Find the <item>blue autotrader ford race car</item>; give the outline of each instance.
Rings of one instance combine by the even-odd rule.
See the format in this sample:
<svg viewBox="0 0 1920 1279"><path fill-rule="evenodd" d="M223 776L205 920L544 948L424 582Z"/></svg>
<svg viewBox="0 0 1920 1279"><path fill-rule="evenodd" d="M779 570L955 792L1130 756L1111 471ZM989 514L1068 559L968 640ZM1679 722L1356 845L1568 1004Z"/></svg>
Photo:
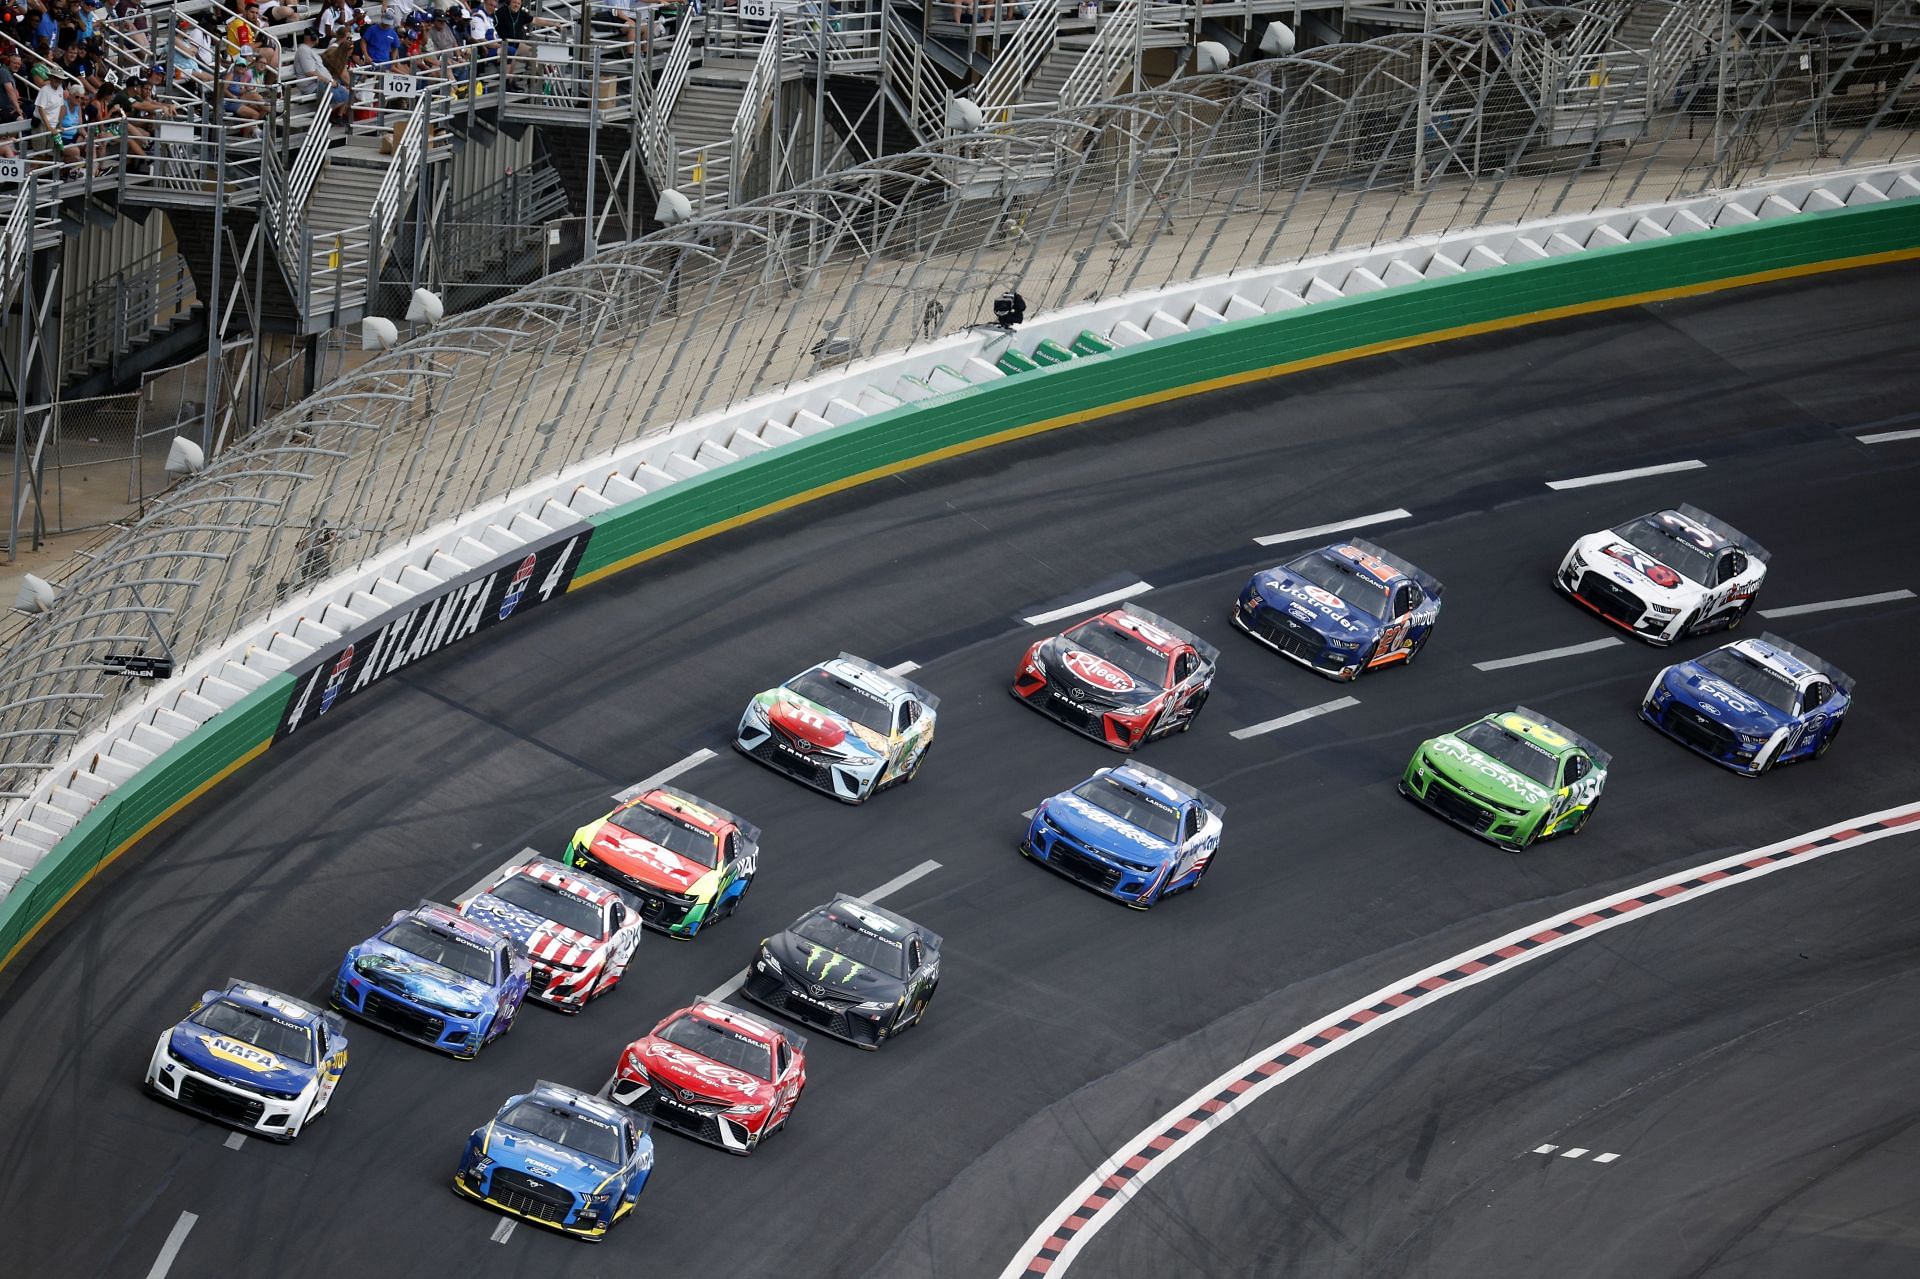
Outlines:
<svg viewBox="0 0 1920 1279"><path fill-rule="evenodd" d="M1641 718L1688 748L1745 775L1757 776L1780 763L1823 756L1836 738L1850 705L1854 680L1810 652L1769 633L1756 639L1737 641L1661 671L1649 688L1640 710Z"/></svg>
<svg viewBox="0 0 1920 1279"><path fill-rule="evenodd" d="M1043 801L1036 810L1020 851L1050 868L1137 909L1148 909L1166 895L1198 886L1210 865L1223 829L1224 806L1198 790L1155 769L1132 762L1113 768L1102 768L1082 784Z"/></svg>
<svg viewBox="0 0 1920 1279"><path fill-rule="evenodd" d="M1284 655L1324 675L1350 682L1369 669L1412 661L1431 636L1440 610L1443 588L1439 582L1410 563L1370 542L1355 539L1313 550L1292 561L1255 573L1242 592L1231 620L1241 630Z"/></svg>
<svg viewBox="0 0 1920 1279"><path fill-rule="evenodd" d="M332 1002L342 1010L406 1038L466 1059L476 1056L483 1045L509 1030L530 985L531 963L527 950L504 932L437 904L424 902L414 910L398 912L386 929L348 950L333 987Z"/></svg>
<svg viewBox="0 0 1920 1279"><path fill-rule="evenodd" d="M248 1133L290 1142L327 1107L346 1065L348 1044L343 1019L300 1000L242 980L230 979L225 988L205 991L184 1020L162 1032L150 1058L144 1083L148 1091L165 1100Z"/></svg>
<svg viewBox="0 0 1920 1279"><path fill-rule="evenodd" d="M653 1141L632 1112L592 1094L541 1080L528 1092L509 1098L491 1121L471 1133L453 1182L456 1192L515 1216L591 1240L603 1239L612 1224L630 1212L648 1179L653 1163Z"/></svg>

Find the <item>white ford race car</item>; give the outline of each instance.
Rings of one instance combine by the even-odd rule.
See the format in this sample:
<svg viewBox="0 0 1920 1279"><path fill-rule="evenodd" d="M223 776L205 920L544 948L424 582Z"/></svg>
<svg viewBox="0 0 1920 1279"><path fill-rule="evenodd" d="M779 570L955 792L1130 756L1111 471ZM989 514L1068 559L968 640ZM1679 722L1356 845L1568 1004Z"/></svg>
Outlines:
<svg viewBox="0 0 1920 1279"><path fill-rule="evenodd" d="M1691 634L1737 627L1751 608L1767 571L1768 553L1752 539L1695 507L1686 505L1654 512L1576 540L1555 574L1555 586L1576 602L1623 629L1659 646L1669 645Z"/></svg>

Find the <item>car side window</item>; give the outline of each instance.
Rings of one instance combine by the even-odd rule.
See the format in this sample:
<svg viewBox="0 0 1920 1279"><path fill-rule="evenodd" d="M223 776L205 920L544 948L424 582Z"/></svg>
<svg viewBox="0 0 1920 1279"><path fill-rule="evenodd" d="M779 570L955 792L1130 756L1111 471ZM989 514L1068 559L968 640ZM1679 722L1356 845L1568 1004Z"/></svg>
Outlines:
<svg viewBox="0 0 1920 1279"><path fill-rule="evenodd" d="M1200 822L1198 809L1189 809L1186 814L1182 826L1182 838L1183 842L1197 834Z"/></svg>
<svg viewBox="0 0 1920 1279"><path fill-rule="evenodd" d="M509 948L502 946L497 946L495 950L496 962L496 972L504 975L512 971L512 954Z"/></svg>
<svg viewBox="0 0 1920 1279"><path fill-rule="evenodd" d="M1715 585L1720 585L1731 581L1744 571L1746 564L1746 558L1740 551L1731 549L1724 552L1720 559Z"/></svg>
<svg viewBox="0 0 1920 1279"><path fill-rule="evenodd" d="M1565 765L1563 784L1570 785L1584 777L1588 773L1590 766L1588 759L1583 755L1576 754L1569 757Z"/></svg>
<svg viewBox="0 0 1920 1279"><path fill-rule="evenodd" d="M324 1026L317 1026L315 1030L318 1052L318 1060L324 1060L329 1054L329 1042Z"/></svg>
<svg viewBox="0 0 1920 1279"><path fill-rule="evenodd" d="M908 949L908 960L910 972L917 972L922 965L924 957L921 945L917 937L909 940Z"/></svg>
<svg viewBox="0 0 1920 1279"><path fill-rule="evenodd" d="M1191 676L1198 667L1198 659L1194 652L1190 650L1181 652L1175 659L1174 666L1174 677L1176 682L1184 680Z"/></svg>
<svg viewBox="0 0 1920 1279"><path fill-rule="evenodd" d="M1395 618L1410 613L1419 602L1418 590L1412 583L1402 583L1395 591L1392 613Z"/></svg>
<svg viewBox="0 0 1920 1279"><path fill-rule="evenodd" d="M913 724L918 718L918 704L910 700L901 703L896 713L896 719L897 731L903 732Z"/></svg>
<svg viewBox="0 0 1920 1279"><path fill-rule="evenodd" d="M626 918L626 911L623 903L614 900L609 907L610 930L616 930L624 925Z"/></svg>
<svg viewBox="0 0 1920 1279"><path fill-rule="evenodd" d="M1803 696L1802 712L1808 712L1814 710L1825 703L1831 695L1831 687L1823 681L1817 681L1809 686Z"/></svg>
<svg viewBox="0 0 1920 1279"><path fill-rule="evenodd" d="M776 1077L784 1076L790 1066L791 1058L788 1047L785 1041L780 1041L776 1047Z"/></svg>
<svg viewBox="0 0 1920 1279"><path fill-rule="evenodd" d="M738 854L737 839L737 832L729 830L722 839L720 847L721 865L730 864Z"/></svg>

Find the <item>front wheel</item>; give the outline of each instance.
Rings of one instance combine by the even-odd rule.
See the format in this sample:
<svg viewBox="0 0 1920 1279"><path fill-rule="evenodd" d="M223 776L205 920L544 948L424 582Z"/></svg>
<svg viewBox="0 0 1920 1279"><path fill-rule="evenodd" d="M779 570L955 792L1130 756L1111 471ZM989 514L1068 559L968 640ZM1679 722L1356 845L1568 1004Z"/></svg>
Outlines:
<svg viewBox="0 0 1920 1279"><path fill-rule="evenodd" d="M1754 605L1754 597L1749 596L1730 615L1725 625L1726 630L1731 631L1739 628Z"/></svg>
<svg viewBox="0 0 1920 1279"><path fill-rule="evenodd" d="M1830 730L1813 751L1812 758L1816 760L1823 758L1832 745L1841 730L1842 723L1834 723Z"/></svg>

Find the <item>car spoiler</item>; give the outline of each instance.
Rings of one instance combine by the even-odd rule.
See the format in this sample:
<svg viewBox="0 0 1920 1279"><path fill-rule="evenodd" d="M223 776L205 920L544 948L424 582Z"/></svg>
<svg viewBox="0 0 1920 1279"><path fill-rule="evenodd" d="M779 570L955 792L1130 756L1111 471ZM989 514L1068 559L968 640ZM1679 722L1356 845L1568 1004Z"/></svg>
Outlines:
<svg viewBox="0 0 1920 1279"><path fill-rule="evenodd" d="M1764 564L1770 560L1770 553L1752 538L1704 511L1689 504L1682 504L1673 509L1683 516L1699 524Z"/></svg>
<svg viewBox="0 0 1920 1279"><path fill-rule="evenodd" d="M710 813L719 818L736 825L744 841L757 850L763 837L760 828L738 815L711 802L671 785L641 782L628 787L616 793L613 797L617 803L624 803L645 793L658 792Z"/></svg>
<svg viewBox="0 0 1920 1279"><path fill-rule="evenodd" d="M239 977L228 977L218 993L225 994L235 993L236 989L245 997L252 998L263 996L282 1001L318 1018L338 1035L344 1036L346 1028L345 1019L341 1014L308 1001Z"/></svg>
<svg viewBox="0 0 1920 1279"><path fill-rule="evenodd" d="M942 943L942 938L916 922L897 913L871 903L851 892L837 891L829 904L843 902L880 917L904 929L918 933L924 936L933 949L940 950Z"/></svg>
<svg viewBox="0 0 1920 1279"><path fill-rule="evenodd" d="M1132 616L1193 646L1208 663L1217 664L1219 653L1217 648L1188 629L1135 603L1125 603L1115 610Z"/></svg>
<svg viewBox="0 0 1920 1279"><path fill-rule="evenodd" d="M931 710L937 710L940 698L917 683L865 659L843 651L838 656L838 660L851 664L882 680L908 689Z"/></svg>
<svg viewBox="0 0 1920 1279"><path fill-rule="evenodd" d="M773 1021L763 1014L747 1010L728 1002L704 999L698 1002L704 1005L718 1010L753 1025L766 1027L770 1030L776 1030L798 1051L804 1054L807 1043L806 1038L788 1028L786 1023Z"/></svg>
<svg viewBox="0 0 1920 1279"><path fill-rule="evenodd" d="M1543 714L1526 706L1517 706L1512 713L1520 715L1557 734L1585 750L1594 760L1596 767L1604 770L1610 766L1612 755L1600 747L1590 739Z"/></svg>
<svg viewBox="0 0 1920 1279"><path fill-rule="evenodd" d="M1400 556L1364 539L1353 538L1342 544L1350 546L1380 560L1417 583L1428 598L1437 600L1443 596L1444 588L1440 581Z"/></svg>
<svg viewBox="0 0 1920 1279"><path fill-rule="evenodd" d="M1116 767L1114 771L1125 770L1141 773L1194 798L1215 816L1224 819L1225 805L1199 789L1162 771L1136 761L1129 760Z"/></svg>
<svg viewBox="0 0 1920 1279"><path fill-rule="evenodd" d="M1835 666L1804 648L1768 631L1759 637L1759 642L1795 658L1815 670L1823 673L1841 692L1851 696L1855 682L1853 678Z"/></svg>

